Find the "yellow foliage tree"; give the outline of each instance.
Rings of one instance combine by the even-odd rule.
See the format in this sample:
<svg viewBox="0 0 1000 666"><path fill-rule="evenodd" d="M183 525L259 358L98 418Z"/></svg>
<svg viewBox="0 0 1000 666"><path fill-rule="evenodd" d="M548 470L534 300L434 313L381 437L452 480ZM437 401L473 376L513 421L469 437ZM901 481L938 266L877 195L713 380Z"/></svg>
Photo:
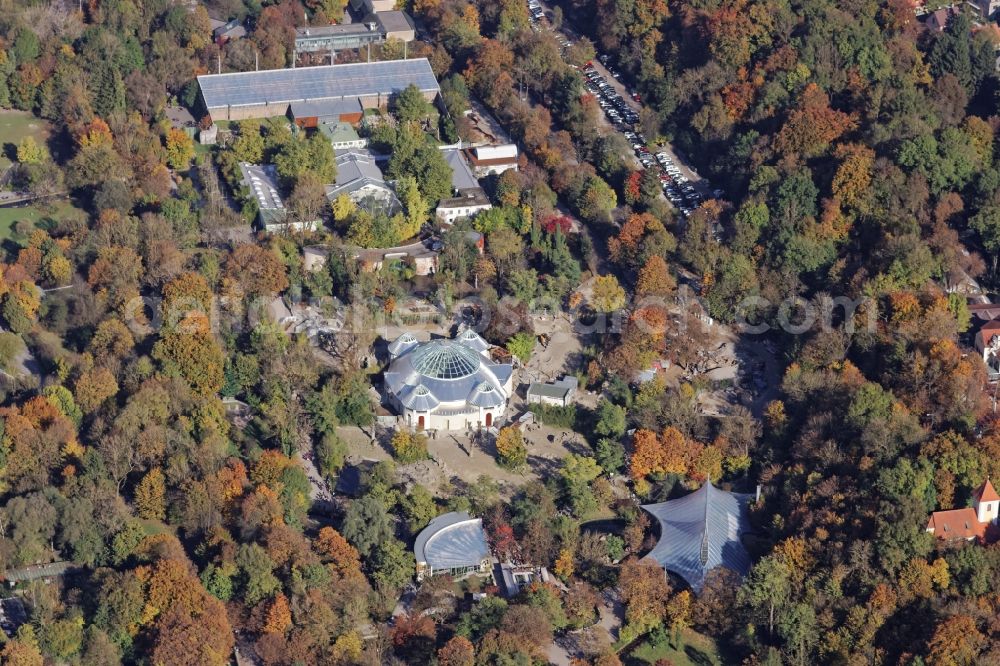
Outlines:
<svg viewBox="0 0 1000 666"><path fill-rule="evenodd" d="M498 461L502 466L513 469L520 467L527 462L527 451L522 433L518 427L508 426L501 429L497 435L496 444Z"/></svg>
<svg viewBox="0 0 1000 666"><path fill-rule="evenodd" d="M194 146L192 138L182 129L172 128L168 130L166 137L166 145L167 161L170 166L176 169L182 169L188 166L194 156Z"/></svg>
<svg viewBox="0 0 1000 666"><path fill-rule="evenodd" d="M356 209L356 205L352 199L346 194L341 194L330 204L335 222L344 222L349 219Z"/></svg>
<svg viewBox="0 0 1000 666"><path fill-rule="evenodd" d="M72 265L68 259L60 254L57 254L50 257L44 264L44 275L51 283L57 286L63 286L68 285L72 277Z"/></svg>
<svg viewBox="0 0 1000 666"><path fill-rule="evenodd" d="M161 520L165 518L165 496L166 490L164 477L160 467L155 467L145 475L137 486L135 492L135 502L138 514L142 518L152 520Z"/></svg>
<svg viewBox="0 0 1000 666"><path fill-rule="evenodd" d="M427 437L421 433L413 433L405 429L402 429L395 432L392 438L391 443L393 449L394 455L401 463L406 464L427 458L428 454L427 449Z"/></svg>
<svg viewBox="0 0 1000 666"><path fill-rule="evenodd" d="M591 302L595 309L604 313L611 313L619 310L624 307L626 300L626 295L624 290L619 283L616 277L612 275L596 277L593 282Z"/></svg>
<svg viewBox="0 0 1000 666"><path fill-rule="evenodd" d="M568 548L563 548L560 552L558 557L554 565L554 571L562 580L568 580L573 574L575 570L574 555L572 550Z"/></svg>

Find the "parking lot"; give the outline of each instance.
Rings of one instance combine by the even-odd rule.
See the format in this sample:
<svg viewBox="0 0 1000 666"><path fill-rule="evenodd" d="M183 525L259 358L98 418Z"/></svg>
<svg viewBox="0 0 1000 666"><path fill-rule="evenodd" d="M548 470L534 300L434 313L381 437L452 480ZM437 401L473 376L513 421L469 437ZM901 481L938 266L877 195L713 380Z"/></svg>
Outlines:
<svg viewBox="0 0 1000 666"><path fill-rule="evenodd" d="M586 64L581 71L585 79L586 88L597 100L611 126L625 137L643 168L654 170L659 178L665 197L686 217L708 197L721 198L725 193L719 189L711 190L711 185L704 180L697 184L692 180L693 170L682 165L672 152L665 147L660 149L652 148L646 138L637 128L639 116L636 110L640 104L640 98L632 92L632 99L628 99L620 92L629 90L623 83L612 57L608 54L599 54L600 66L593 62ZM529 16L534 30L552 30L545 13L545 8L539 0L528 0ZM564 29L557 33L564 49L571 45L569 31Z"/></svg>

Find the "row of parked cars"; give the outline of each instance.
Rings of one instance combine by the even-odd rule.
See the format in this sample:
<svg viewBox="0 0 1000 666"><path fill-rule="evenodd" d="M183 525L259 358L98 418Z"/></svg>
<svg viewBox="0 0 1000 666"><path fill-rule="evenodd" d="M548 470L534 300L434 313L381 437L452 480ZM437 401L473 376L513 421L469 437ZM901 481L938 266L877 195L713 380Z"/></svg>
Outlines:
<svg viewBox="0 0 1000 666"><path fill-rule="evenodd" d="M537 31L539 22L544 18L544 11L538 0L529 0L528 4L529 12L529 19L532 24L532 27Z"/></svg>
<svg viewBox="0 0 1000 666"><path fill-rule="evenodd" d="M607 78L600 73L591 62L582 69L588 91L593 94L612 125L625 136L643 167L657 172L666 198L686 217L703 202L703 197L675 163L670 154L664 150L653 154L646 144L646 139L635 127L639 121L638 114ZM534 30L539 30L545 13L538 0L528 0L529 15ZM601 54L598 58L616 84L621 78L608 54ZM568 48L572 43L562 34L558 32L563 47ZM717 199L724 194L717 189L713 194ZM633 99L638 102L641 98L632 92Z"/></svg>
<svg viewBox="0 0 1000 666"><path fill-rule="evenodd" d="M635 125L639 119L638 115L628 104L609 81L597 71L593 64L588 63L583 69L583 73L586 78L586 86L590 92L594 94L599 104L611 122L620 132Z"/></svg>

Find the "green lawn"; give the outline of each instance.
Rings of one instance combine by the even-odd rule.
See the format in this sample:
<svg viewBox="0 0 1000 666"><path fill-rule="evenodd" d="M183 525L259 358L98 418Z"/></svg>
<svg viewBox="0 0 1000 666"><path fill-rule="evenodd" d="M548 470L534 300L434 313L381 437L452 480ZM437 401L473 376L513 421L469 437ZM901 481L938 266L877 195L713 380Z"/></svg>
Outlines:
<svg viewBox="0 0 1000 666"><path fill-rule="evenodd" d="M623 658L624 663L631 665L654 664L660 659L667 659L675 666L720 666L724 663L713 640L692 630L685 630L682 644L679 649L673 649L667 643L656 648L652 647L648 641L644 641L627 656Z"/></svg>
<svg viewBox="0 0 1000 666"><path fill-rule="evenodd" d="M36 224L41 220L48 218L58 219L69 214L84 215L83 211L77 208L67 199L53 201L49 204L29 206L18 208L0 208L0 240L13 238L15 224L20 221L26 220Z"/></svg>
<svg viewBox="0 0 1000 666"><path fill-rule="evenodd" d="M27 135L33 135L40 144L44 144L49 134L49 125L46 121L36 117L27 112L12 110L0 111L0 171L7 169L12 163L9 156L13 154L17 144Z"/></svg>

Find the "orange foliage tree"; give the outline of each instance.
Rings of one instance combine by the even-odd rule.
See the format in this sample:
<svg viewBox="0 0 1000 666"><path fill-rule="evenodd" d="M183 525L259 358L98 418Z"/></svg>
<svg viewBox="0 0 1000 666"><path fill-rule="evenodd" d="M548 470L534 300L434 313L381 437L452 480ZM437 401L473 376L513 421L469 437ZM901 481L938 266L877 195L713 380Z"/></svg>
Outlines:
<svg viewBox="0 0 1000 666"><path fill-rule="evenodd" d="M814 83L809 83L803 91L799 106L790 113L784 125L775 138L775 144L778 151L786 155L795 154L812 157L822 154L832 142L854 126L855 122L851 116L831 108L828 95Z"/></svg>

